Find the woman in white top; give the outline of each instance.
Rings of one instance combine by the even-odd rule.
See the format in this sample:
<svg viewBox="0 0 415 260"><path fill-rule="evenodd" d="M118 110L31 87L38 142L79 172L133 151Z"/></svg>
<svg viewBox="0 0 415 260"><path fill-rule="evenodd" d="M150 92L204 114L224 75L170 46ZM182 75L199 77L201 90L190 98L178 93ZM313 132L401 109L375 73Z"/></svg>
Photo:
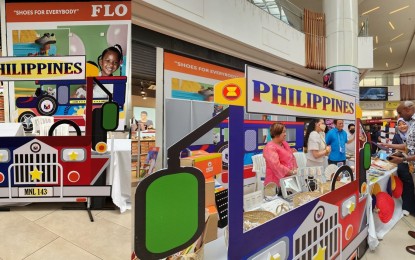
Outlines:
<svg viewBox="0 0 415 260"><path fill-rule="evenodd" d="M325 166L327 160L326 156L330 153L331 147L326 145L325 140L325 134L324 129L325 131L326 126L323 119L313 119L308 125L305 137L305 143L307 148L307 152L306 156L307 160L306 165L307 167L316 166Z"/></svg>

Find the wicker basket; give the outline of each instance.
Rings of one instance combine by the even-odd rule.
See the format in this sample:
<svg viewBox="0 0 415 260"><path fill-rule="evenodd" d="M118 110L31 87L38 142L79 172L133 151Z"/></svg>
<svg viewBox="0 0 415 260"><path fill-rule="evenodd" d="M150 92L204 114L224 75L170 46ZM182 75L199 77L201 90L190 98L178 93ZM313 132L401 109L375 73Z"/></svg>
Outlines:
<svg viewBox="0 0 415 260"><path fill-rule="evenodd" d="M203 260L204 258L204 244L195 252L191 253L183 255L182 255L175 257L169 258L169 260Z"/></svg>
<svg viewBox="0 0 415 260"><path fill-rule="evenodd" d="M247 231L260 225L274 218L275 218L275 214L274 214L268 211L258 210L256 211L250 211L244 212L243 216L244 222L244 231Z"/></svg>
<svg viewBox="0 0 415 260"><path fill-rule="evenodd" d="M323 194L325 194L331 191L331 187L332 183L331 182L328 182L320 184L320 192ZM338 181L336 181L335 185L335 189L337 189L345 185L345 183Z"/></svg>
<svg viewBox="0 0 415 260"><path fill-rule="evenodd" d="M321 194L323 193L312 191L314 192L304 192L295 194L293 198L294 207L297 207L302 205L323 195Z"/></svg>

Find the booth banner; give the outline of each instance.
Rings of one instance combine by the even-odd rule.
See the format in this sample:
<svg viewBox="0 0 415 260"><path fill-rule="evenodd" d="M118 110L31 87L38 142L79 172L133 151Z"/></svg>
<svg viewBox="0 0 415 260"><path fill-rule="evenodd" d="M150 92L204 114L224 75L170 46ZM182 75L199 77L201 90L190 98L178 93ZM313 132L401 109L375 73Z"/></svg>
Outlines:
<svg viewBox="0 0 415 260"><path fill-rule="evenodd" d="M82 82L75 82L75 80L85 80L85 76L101 76L127 79L130 71L131 26L131 1L53 1L24 1L5 0L6 46L2 46L7 50L7 57L24 57L28 60L43 58L44 61L55 60L76 59L76 62L82 62L86 67L81 74L76 70L67 71L65 79L71 81L64 84L69 85L70 93L66 94L71 98L79 98L83 97ZM30 112L32 116L39 115L37 110L28 106L24 108L12 101L25 97L34 96L37 89L41 88L42 92L47 92L55 98L64 94L59 93L61 82L41 86L39 82L31 81L24 77L16 76L22 81L10 82L8 86L10 100L9 104L10 116L11 121L19 120L20 115L25 112ZM66 108L56 108L54 116L64 116L76 113L76 108L69 105L69 98L67 104L58 103ZM120 117L120 130L125 124L125 113L121 110ZM50 75L52 79L61 80L57 75ZM131 93L128 80L126 93ZM114 93L117 97L120 93Z"/></svg>
<svg viewBox="0 0 415 260"><path fill-rule="evenodd" d="M56 80L77 79L85 79L85 56L76 56L50 57L46 58L37 56L39 57L0 57L0 76L3 81L37 80L43 80L52 79Z"/></svg>
<svg viewBox="0 0 415 260"><path fill-rule="evenodd" d="M259 113L281 115L289 115L307 117L333 118L347 120L355 120L356 105L356 101L355 97L325 88L323 88L291 78L285 77L259 69L247 66L246 70L247 84L247 113Z"/></svg>
<svg viewBox="0 0 415 260"><path fill-rule="evenodd" d="M220 81L233 78L243 77L244 73L242 72L216 65L182 56L166 52L164 54L164 83L167 90L171 89L171 97L184 99L204 101L214 101L214 85Z"/></svg>

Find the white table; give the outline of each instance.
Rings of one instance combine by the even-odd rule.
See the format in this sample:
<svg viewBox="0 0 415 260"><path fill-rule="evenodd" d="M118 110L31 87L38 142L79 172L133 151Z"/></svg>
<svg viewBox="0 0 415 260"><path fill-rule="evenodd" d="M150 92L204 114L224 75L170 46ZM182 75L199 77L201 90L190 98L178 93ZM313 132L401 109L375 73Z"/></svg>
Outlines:
<svg viewBox="0 0 415 260"><path fill-rule="evenodd" d="M24 131L23 127L21 123L0 123L0 137L17 136L24 136Z"/></svg>
<svg viewBox="0 0 415 260"><path fill-rule="evenodd" d="M369 182L369 186L368 190L369 194L367 202L367 208L369 227L368 243L371 250L375 249L379 243L379 239L383 239L383 238L394 226L403 216L402 205L402 199L400 198L397 199L392 197L395 203L394 213L391 220L387 223L381 222L379 218L377 213L373 212L372 205L372 197L370 196L370 192L374 184L377 183L379 184L382 191L387 191L387 186L389 179L392 175L396 175L396 168L391 170L386 171L384 175L379 177L375 182Z"/></svg>
<svg viewBox="0 0 415 260"><path fill-rule="evenodd" d="M111 157L112 157L109 171L107 171L107 175L106 182L107 185L112 185L111 194L112 200L115 205L120 208L121 214L127 210L131 210L131 139L108 139L108 151L111 151Z"/></svg>

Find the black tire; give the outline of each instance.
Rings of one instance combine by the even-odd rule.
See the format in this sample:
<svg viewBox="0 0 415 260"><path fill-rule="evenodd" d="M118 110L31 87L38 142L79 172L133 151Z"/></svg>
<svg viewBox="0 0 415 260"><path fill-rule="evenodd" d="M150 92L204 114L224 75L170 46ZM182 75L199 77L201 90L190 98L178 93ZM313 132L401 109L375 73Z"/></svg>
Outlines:
<svg viewBox="0 0 415 260"><path fill-rule="evenodd" d="M21 113L18 118L18 122L21 123L24 129L24 131L29 132L33 130L33 123L32 125L31 119L36 116L33 112L27 111L22 113Z"/></svg>
<svg viewBox="0 0 415 260"><path fill-rule="evenodd" d="M65 119L55 122L50 128L48 134L48 136L53 136L54 129L55 130L59 125L64 124L68 124L74 128L77 134L77 136L81 136L81 131L79 126L74 122L70 120Z"/></svg>
<svg viewBox="0 0 415 260"><path fill-rule="evenodd" d="M55 114L58 108L57 102L55 98L47 95L40 98L37 104L37 111L42 115L49 116Z"/></svg>
<svg viewBox="0 0 415 260"><path fill-rule="evenodd" d="M222 168L224 169L228 169L229 163L229 153L228 142L225 142L220 144L216 147L215 151L222 154Z"/></svg>

